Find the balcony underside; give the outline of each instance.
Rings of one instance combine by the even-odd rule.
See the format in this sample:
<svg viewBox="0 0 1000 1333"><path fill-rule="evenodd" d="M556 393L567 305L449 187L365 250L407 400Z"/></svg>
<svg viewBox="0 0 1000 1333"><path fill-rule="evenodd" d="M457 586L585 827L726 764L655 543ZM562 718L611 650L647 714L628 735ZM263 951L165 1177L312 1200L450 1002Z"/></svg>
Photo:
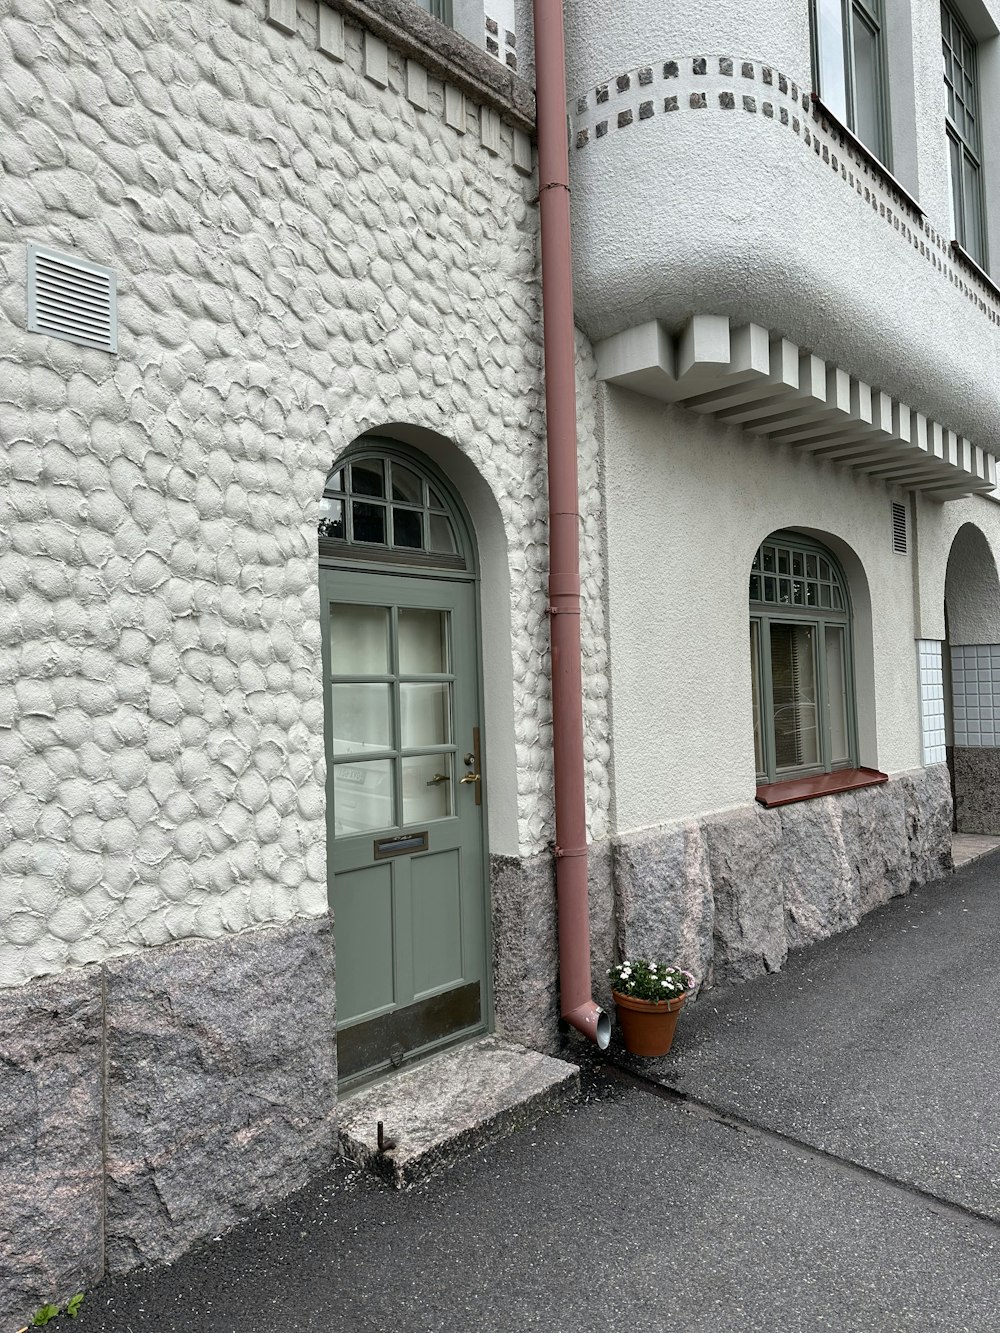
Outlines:
<svg viewBox="0 0 1000 1333"><path fill-rule="evenodd" d="M997 464L992 454L934 420L757 324L733 327L726 316L695 315L680 334L674 337L655 319L612 336L597 345L598 379L714 417L721 422L885 482L942 501L995 490Z"/></svg>

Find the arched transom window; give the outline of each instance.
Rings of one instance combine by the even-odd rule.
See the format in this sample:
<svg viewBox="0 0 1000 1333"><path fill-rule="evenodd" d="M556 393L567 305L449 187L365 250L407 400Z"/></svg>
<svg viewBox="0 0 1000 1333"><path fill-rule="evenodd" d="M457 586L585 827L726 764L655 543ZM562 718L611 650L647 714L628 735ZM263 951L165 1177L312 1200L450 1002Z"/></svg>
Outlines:
<svg viewBox="0 0 1000 1333"><path fill-rule="evenodd" d="M458 523L440 485L424 474L416 463L386 454L358 454L334 466L325 483L318 526L320 556L358 559L382 563L463 568L468 567Z"/></svg>
<svg viewBox="0 0 1000 1333"><path fill-rule="evenodd" d="M856 766L850 602L847 582L835 557L822 546L795 532L777 532L766 538L754 556L749 580L751 661L755 752L758 782L769 783Z"/></svg>

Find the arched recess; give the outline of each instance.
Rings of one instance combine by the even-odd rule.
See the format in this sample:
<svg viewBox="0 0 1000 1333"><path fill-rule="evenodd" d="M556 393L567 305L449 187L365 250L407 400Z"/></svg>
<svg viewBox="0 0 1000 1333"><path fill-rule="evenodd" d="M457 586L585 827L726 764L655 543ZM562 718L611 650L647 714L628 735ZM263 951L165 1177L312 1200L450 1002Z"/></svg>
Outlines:
<svg viewBox="0 0 1000 1333"><path fill-rule="evenodd" d="M974 523L964 523L953 538L946 567L944 597L945 640L942 647L947 757L952 781L955 830L964 834L1000 834L1000 583L995 556L985 535Z"/></svg>
<svg viewBox="0 0 1000 1333"><path fill-rule="evenodd" d="M1000 579L995 558L987 538L975 524L965 522L956 533L949 552L945 580L945 610L948 642L951 646L1000 643Z"/></svg>
<svg viewBox="0 0 1000 1333"><path fill-rule="evenodd" d="M496 753L484 707L483 661L511 663L509 600L481 615L479 566L496 541L482 489L463 467L453 445L405 428L363 434L333 462L325 482L318 544L327 775L328 890L337 946L338 1062L342 1086L355 1086L397 1065L488 1030L492 1023L492 966L488 815L493 799L492 769L502 772L503 721ZM509 627L504 652L492 650L496 623ZM471 489L480 520L476 525L465 499ZM503 780L496 782L502 827ZM497 582L491 577L486 596L494 596Z"/></svg>
<svg viewBox="0 0 1000 1333"><path fill-rule="evenodd" d="M872 601L868 578L862 561L850 545L834 533L800 524L790 523L775 531L799 534L827 550L837 561L847 586L850 602L851 635L853 666L853 706L858 766L878 770L878 746ZM760 533L758 544L765 542L772 532Z"/></svg>

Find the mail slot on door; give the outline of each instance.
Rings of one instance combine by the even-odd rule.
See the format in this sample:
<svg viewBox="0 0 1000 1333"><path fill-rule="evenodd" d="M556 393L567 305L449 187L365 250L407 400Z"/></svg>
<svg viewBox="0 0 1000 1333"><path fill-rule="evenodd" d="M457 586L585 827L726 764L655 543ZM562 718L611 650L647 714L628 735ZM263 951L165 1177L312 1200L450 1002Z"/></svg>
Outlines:
<svg viewBox="0 0 1000 1333"><path fill-rule="evenodd" d="M374 840L374 859L383 859L402 854L410 854L428 850L428 832L424 831L419 833L402 835Z"/></svg>

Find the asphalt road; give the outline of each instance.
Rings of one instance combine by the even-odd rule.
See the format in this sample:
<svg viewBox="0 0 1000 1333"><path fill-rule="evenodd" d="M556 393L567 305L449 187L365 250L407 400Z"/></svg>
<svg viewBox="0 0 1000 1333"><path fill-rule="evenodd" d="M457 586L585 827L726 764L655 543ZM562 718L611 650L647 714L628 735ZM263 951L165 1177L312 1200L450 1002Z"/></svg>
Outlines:
<svg viewBox="0 0 1000 1333"><path fill-rule="evenodd" d="M909 1330L1000 1331L1000 1133L996 1036L1000 1023L1000 857L990 858L879 910L853 932L793 956L781 974L710 996L685 1013L671 1058L644 1065L642 1079L594 1068L581 1103L463 1161L436 1179L399 1193L342 1165L281 1206L165 1269L107 1281L88 1295L74 1333L390 1333L502 1333L539 1328L561 1333L839 1330L843 1333Z"/></svg>

